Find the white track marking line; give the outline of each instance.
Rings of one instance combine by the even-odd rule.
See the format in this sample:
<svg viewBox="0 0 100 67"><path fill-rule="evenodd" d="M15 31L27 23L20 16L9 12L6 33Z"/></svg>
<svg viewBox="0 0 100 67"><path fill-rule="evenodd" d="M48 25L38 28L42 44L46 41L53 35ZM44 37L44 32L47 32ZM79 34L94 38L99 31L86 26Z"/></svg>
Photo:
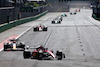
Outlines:
<svg viewBox="0 0 100 67"><path fill-rule="evenodd" d="M19 38L31 29L33 26L29 28L22 33L17 37L14 39L18 39Z"/></svg>

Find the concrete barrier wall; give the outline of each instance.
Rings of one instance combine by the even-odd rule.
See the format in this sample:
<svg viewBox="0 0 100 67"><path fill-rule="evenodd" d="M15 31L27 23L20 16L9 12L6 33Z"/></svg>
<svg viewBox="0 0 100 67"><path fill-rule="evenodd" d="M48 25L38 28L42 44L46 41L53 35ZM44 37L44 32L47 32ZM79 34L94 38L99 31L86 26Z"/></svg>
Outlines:
<svg viewBox="0 0 100 67"><path fill-rule="evenodd" d="M47 9L48 9L49 12L69 12L69 9L72 8L84 8L82 7L90 8L91 2L92 1L72 1L74 0L70 1L65 1L61 2L63 1L59 2L59 0L54 0L56 1L50 0L49 0Z"/></svg>
<svg viewBox="0 0 100 67"><path fill-rule="evenodd" d="M14 21L9 23L2 26L0 26L0 33L13 27L17 26L21 24L35 20L41 17L47 13L49 11L46 11L38 15L26 18Z"/></svg>
<svg viewBox="0 0 100 67"><path fill-rule="evenodd" d="M26 11L28 12L23 11L25 12L20 12L20 7L15 7L9 8L11 7L5 8L0 8L0 24L3 24L8 22L8 18L7 18L9 15L9 21L17 20L18 18L18 14L21 13L21 18L29 17L37 15L45 11L46 11L46 6L41 6L43 7L40 7L36 8L35 10L33 7L33 12L30 12ZM38 8L40 9L40 11L38 11Z"/></svg>

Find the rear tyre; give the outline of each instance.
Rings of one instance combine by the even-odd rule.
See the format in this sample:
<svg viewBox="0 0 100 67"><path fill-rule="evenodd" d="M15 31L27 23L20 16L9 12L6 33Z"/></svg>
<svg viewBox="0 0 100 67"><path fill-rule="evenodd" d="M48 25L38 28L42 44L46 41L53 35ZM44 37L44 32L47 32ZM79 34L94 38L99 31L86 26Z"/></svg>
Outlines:
<svg viewBox="0 0 100 67"><path fill-rule="evenodd" d="M6 50L7 48L7 43L4 43L4 51L8 51Z"/></svg>
<svg viewBox="0 0 100 67"><path fill-rule="evenodd" d="M62 22L62 19L61 20Z"/></svg>
<svg viewBox="0 0 100 67"><path fill-rule="evenodd" d="M25 45L23 45L25 44L21 45L22 49L25 50Z"/></svg>
<svg viewBox="0 0 100 67"><path fill-rule="evenodd" d="M39 28L34 28L34 31L39 31Z"/></svg>
<svg viewBox="0 0 100 67"><path fill-rule="evenodd" d="M35 29L34 27L34 31L37 31L36 27Z"/></svg>
<svg viewBox="0 0 100 67"><path fill-rule="evenodd" d="M56 54L58 60L62 60L62 52L57 51Z"/></svg>
<svg viewBox="0 0 100 67"><path fill-rule="evenodd" d="M52 21L52 25L53 24L56 22Z"/></svg>
<svg viewBox="0 0 100 67"><path fill-rule="evenodd" d="M44 30L42 31L47 31L47 27L46 27L42 29Z"/></svg>
<svg viewBox="0 0 100 67"><path fill-rule="evenodd" d="M61 24L61 21L58 22Z"/></svg>
<svg viewBox="0 0 100 67"><path fill-rule="evenodd" d="M61 60L62 60L62 58L60 56L56 59Z"/></svg>
<svg viewBox="0 0 100 67"><path fill-rule="evenodd" d="M64 57L65 59L65 55L64 53Z"/></svg>
<svg viewBox="0 0 100 67"><path fill-rule="evenodd" d="M4 51L6 51L7 47L7 45L4 45Z"/></svg>

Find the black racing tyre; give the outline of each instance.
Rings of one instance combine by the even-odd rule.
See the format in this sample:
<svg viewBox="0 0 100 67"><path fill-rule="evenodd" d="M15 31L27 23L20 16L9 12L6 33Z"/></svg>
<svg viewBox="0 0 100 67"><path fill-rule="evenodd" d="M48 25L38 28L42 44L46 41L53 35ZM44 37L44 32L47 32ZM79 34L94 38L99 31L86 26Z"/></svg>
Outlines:
<svg viewBox="0 0 100 67"><path fill-rule="evenodd" d="M62 60L63 54L62 52L57 51L56 54L58 60Z"/></svg>
<svg viewBox="0 0 100 67"><path fill-rule="evenodd" d="M26 58L30 58L31 56L31 52L29 51L23 51L23 57Z"/></svg>
<svg viewBox="0 0 100 67"><path fill-rule="evenodd" d="M21 48L25 49L25 45L24 44L20 46L23 47Z"/></svg>
<svg viewBox="0 0 100 67"><path fill-rule="evenodd" d="M64 53L64 57L65 59L65 55Z"/></svg>
<svg viewBox="0 0 100 67"><path fill-rule="evenodd" d="M7 48L10 46L9 43L4 43L4 51L7 51Z"/></svg>
<svg viewBox="0 0 100 67"><path fill-rule="evenodd" d="M34 31L37 31L37 28L34 28Z"/></svg>
<svg viewBox="0 0 100 67"><path fill-rule="evenodd" d="M4 44L4 51L6 51L7 47L8 46Z"/></svg>
<svg viewBox="0 0 100 67"><path fill-rule="evenodd" d="M61 21L58 22L61 24Z"/></svg>
<svg viewBox="0 0 100 67"><path fill-rule="evenodd" d="M62 60L62 57L60 56L59 55L57 59L59 60Z"/></svg>
<svg viewBox="0 0 100 67"><path fill-rule="evenodd" d="M19 47L23 49L25 49L25 43L24 43L20 42L22 43L17 44L17 47Z"/></svg>
<svg viewBox="0 0 100 67"><path fill-rule="evenodd" d="M39 28L34 28L34 31L39 31Z"/></svg>
<svg viewBox="0 0 100 67"><path fill-rule="evenodd" d="M65 58L65 54L63 52L62 57Z"/></svg>
<svg viewBox="0 0 100 67"><path fill-rule="evenodd" d="M46 27L42 29L44 30L42 31L47 31L47 27Z"/></svg>
<svg viewBox="0 0 100 67"><path fill-rule="evenodd" d="M61 20L62 22L62 19Z"/></svg>
<svg viewBox="0 0 100 67"><path fill-rule="evenodd" d="M37 28L37 31L39 31L39 28Z"/></svg>
<svg viewBox="0 0 100 67"><path fill-rule="evenodd" d="M56 23L54 22L56 21L52 21L52 24Z"/></svg>

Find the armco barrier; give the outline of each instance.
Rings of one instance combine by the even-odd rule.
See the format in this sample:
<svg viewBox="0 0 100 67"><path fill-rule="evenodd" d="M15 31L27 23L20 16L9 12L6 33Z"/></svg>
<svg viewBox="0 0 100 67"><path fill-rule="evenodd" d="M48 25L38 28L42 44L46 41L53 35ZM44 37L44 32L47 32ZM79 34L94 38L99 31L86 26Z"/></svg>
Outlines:
<svg viewBox="0 0 100 67"><path fill-rule="evenodd" d="M2 26L0 26L0 33L13 27L17 26L21 24L35 20L41 17L47 13L49 11L46 11L40 14L35 16L22 19L15 21L12 22L4 25Z"/></svg>
<svg viewBox="0 0 100 67"><path fill-rule="evenodd" d="M98 19L95 14L92 14L92 17L95 19L100 21L100 16Z"/></svg>

